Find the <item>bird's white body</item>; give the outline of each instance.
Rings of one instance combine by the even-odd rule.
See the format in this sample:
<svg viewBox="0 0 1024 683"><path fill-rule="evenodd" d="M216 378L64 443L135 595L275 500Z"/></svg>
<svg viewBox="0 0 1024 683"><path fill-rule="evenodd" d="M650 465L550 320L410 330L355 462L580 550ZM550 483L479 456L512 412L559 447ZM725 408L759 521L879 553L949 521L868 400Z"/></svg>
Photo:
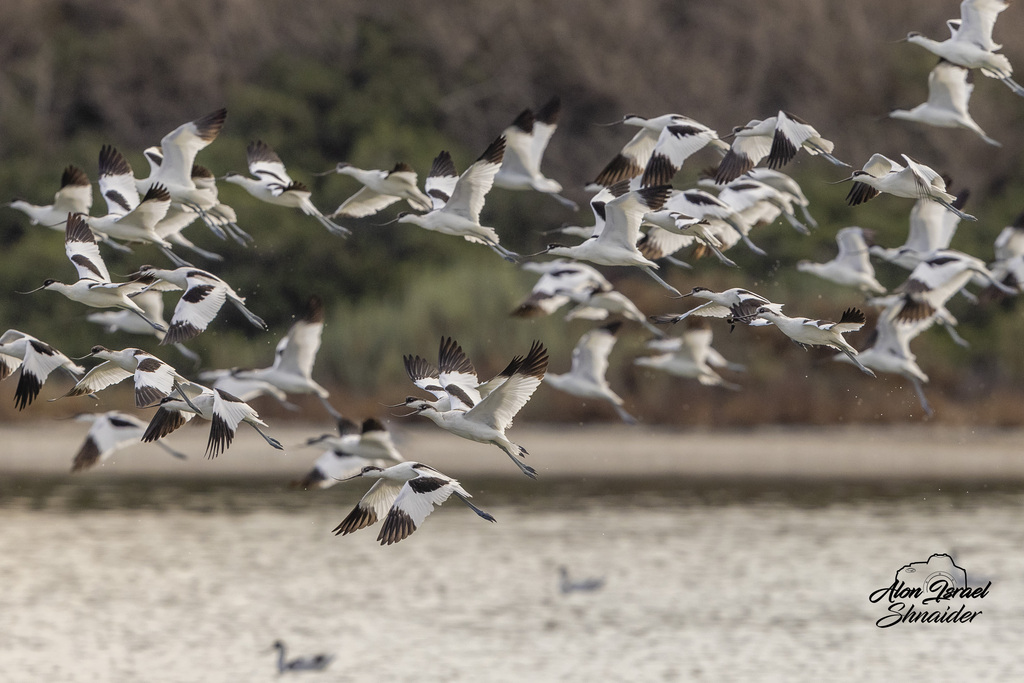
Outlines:
<svg viewBox="0 0 1024 683"><path fill-rule="evenodd" d="M611 404L621 419L628 424L635 424L637 420L624 409L624 400L612 390L606 377L609 356L615 344L619 324L614 324L587 331L579 340L573 350L570 372L562 374L546 373L544 381L559 390L580 398L605 401Z"/></svg>
<svg viewBox="0 0 1024 683"><path fill-rule="evenodd" d="M179 384L189 384L188 380L181 375L170 365L141 349L130 347L119 350L112 350L98 345L93 347L89 356L104 361L87 372L65 396L91 395L128 378L134 378L136 406L140 408L147 407L170 395Z"/></svg>
<svg viewBox="0 0 1024 683"><path fill-rule="evenodd" d="M93 203L92 187L88 177L82 170L70 164L65 169L62 175L61 186L54 196L52 205L34 205L22 199L14 199L7 206L26 214L33 225L39 224L57 231L63 231L68 214L89 214Z"/></svg>
<svg viewBox="0 0 1024 683"><path fill-rule="evenodd" d="M340 205L329 217L342 216L357 218L371 216L393 204L404 199L413 210L424 212L430 211L433 207L430 198L418 188L418 175L411 167L403 163L399 163L390 171L373 169L369 170L361 169L346 163L338 163L335 173L352 177L364 186Z"/></svg>
<svg viewBox="0 0 1024 683"><path fill-rule="evenodd" d="M403 214L397 219L399 223L413 224L422 228L444 234L462 237L471 242L485 244L505 259L515 261L516 255L499 244L499 237L494 228L481 225L480 216L487 194L493 185L504 156L506 142L504 136L499 136L484 152L456 181L443 205L424 214Z"/></svg>
<svg viewBox="0 0 1024 683"><path fill-rule="evenodd" d="M141 443L141 439L146 429L147 423L132 415L118 411L109 411L102 413L80 414L74 418L78 421L89 422L91 426L85 440L74 457L71 472L81 472L100 464L118 451ZM186 456L159 441L157 445L176 458L185 459Z"/></svg>
<svg viewBox="0 0 1024 683"><path fill-rule="evenodd" d="M929 167L915 161L905 154L901 155L906 163L904 166L881 154L875 153L860 171L855 171L849 179L854 181L847 198L849 205L856 205L868 201L882 192L899 197L917 199L925 198L940 203L963 219L976 220L974 216L962 212L953 205L957 198L947 191L945 182L939 174Z"/></svg>
<svg viewBox="0 0 1024 683"><path fill-rule="evenodd" d="M839 249L838 255L830 261L823 263L815 263L807 261L799 261L796 268L802 272L807 272L840 285L854 287L865 293L885 294L886 289L875 277L875 272L870 260L870 254L862 227L851 226L839 230L835 236Z"/></svg>
<svg viewBox="0 0 1024 683"><path fill-rule="evenodd" d="M963 128L973 132L990 145L1001 146L999 142L988 136L975 121L968 111L968 105L974 86L970 81L970 73L968 69L946 61L940 61L929 74L928 83L929 93L927 101L910 110L895 110L889 113L890 118L912 121L943 128Z"/></svg>
<svg viewBox="0 0 1024 683"><path fill-rule="evenodd" d="M522 265L523 269L541 273L541 276L534 285L529 296L513 311L513 315L523 317L550 315L572 300L574 294L595 291L611 291L612 284L597 270L586 264L566 259L557 259L552 261L542 262L527 262Z"/></svg>
<svg viewBox="0 0 1024 683"><path fill-rule="evenodd" d="M470 494L454 479L422 463L410 461L405 461L387 468L368 466L352 478L361 477L375 480L374 484L352 511L334 530L336 535L345 535L374 524L380 519L385 519L377 539L384 546L404 540L419 527L435 506L439 506L454 494L482 518L494 522L494 518L469 502Z"/></svg>
<svg viewBox="0 0 1024 683"><path fill-rule="evenodd" d="M43 385L53 371L60 369L76 380L85 372L85 368L75 363L62 352L32 336L14 329L9 329L0 336L0 380L4 379L20 368L21 372L15 394L15 403L19 410L28 406L38 395Z"/></svg>
<svg viewBox="0 0 1024 683"><path fill-rule="evenodd" d="M426 362L418 357L406 359L406 367L414 383L434 394L437 400L431 401L409 397L404 404L448 431L463 438L481 443L497 445L527 476L536 477L535 471L520 462L520 458L527 455L527 450L511 441L504 435L514 417L528 401L545 376L548 360L547 350L538 342L534 342L525 358L517 358L498 376L484 385L478 383L475 371L460 347L452 340L443 338L439 355L439 370L436 379L431 377L429 371L413 372L414 367L425 366Z"/></svg>
<svg viewBox="0 0 1024 683"><path fill-rule="evenodd" d="M777 312L766 306L761 306L754 312L755 316L767 320L778 328L785 335L801 346L825 346L837 349L845 353L854 364L866 374L875 376L873 372L861 364L857 358L857 350L844 339L843 334L858 330L862 327L865 321L864 313L856 309L848 309L839 322L835 322L798 317L790 317Z"/></svg>
<svg viewBox="0 0 1024 683"><path fill-rule="evenodd" d="M691 320L681 336L662 340L654 340L648 343L648 348L656 352L652 355L639 357L634 360L635 365L662 371L675 376L694 379L704 386L721 386L735 391L739 386L726 381L713 368L720 367L735 371L745 371L744 366L728 362L725 358L712 347L713 335L712 331L706 323L695 323Z"/></svg>

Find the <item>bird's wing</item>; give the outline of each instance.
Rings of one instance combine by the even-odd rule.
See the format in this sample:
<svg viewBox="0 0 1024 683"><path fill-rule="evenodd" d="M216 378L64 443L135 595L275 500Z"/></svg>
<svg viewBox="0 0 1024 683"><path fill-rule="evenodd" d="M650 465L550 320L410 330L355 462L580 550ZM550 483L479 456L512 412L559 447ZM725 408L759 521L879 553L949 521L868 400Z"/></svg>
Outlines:
<svg viewBox="0 0 1024 683"><path fill-rule="evenodd" d="M861 170L876 178L881 177L891 172L897 172L903 169L903 167L887 157L879 153L874 153L865 164Z"/></svg>
<svg viewBox="0 0 1024 683"><path fill-rule="evenodd" d="M432 511L434 506L441 505L452 493L454 486L447 477L427 475L422 475L405 483L400 490L381 528L378 539L383 544L395 543L405 538L415 531Z"/></svg>
<svg viewBox="0 0 1024 683"><path fill-rule="evenodd" d="M171 204L171 197L167 189L164 185L156 183L150 187L137 206L130 212L118 218L116 222L129 221L131 225L136 225L145 229L153 229L167 214Z"/></svg>
<svg viewBox="0 0 1024 683"><path fill-rule="evenodd" d="M697 238L692 235L674 233L657 226L653 226L638 241L636 246L642 255L650 260L657 260L671 255L695 242Z"/></svg>
<svg viewBox="0 0 1024 683"><path fill-rule="evenodd" d="M601 243L608 243L631 250L635 249L640 235L640 225L645 213L658 210L662 207L669 195L671 188L666 185L660 185L629 192L608 202L605 206L606 221L604 229L596 239Z"/></svg>
<svg viewBox="0 0 1024 683"><path fill-rule="evenodd" d="M930 71L928 79L928 104L940 108L967 116L969 99L974 88L968 69L942 60Z"/></svg>
<svg viewBox="0 0 1024 683"><path fill-rule="evenodd" d="M781 110L776 117L776 124L768 162L769 168L776 168L789 162L807 141L820 136L814 128L800 118Z"/></svg>
<svg viewBox="0 0 1024 683"><path fill-rule="evenodd" d="M69 214L65 230L65 247L66 255L75 267L78 273L79 279L88 279L103 282L110 282L110 277L106 266L101 256L93 234L84 218L77 214Z"/></svg>
<svg viewBox="0 0 1024 683"><path fill-rule="evenodd" d="M526 109L502 133L506 140L506 147L501 167L504 174L516 175L531 178L539 174L539 157L534 157L535 118L531 110Z"/></svg>
<svg viewBox="0 0 1024 683"><path fill-rule="evenodd" d="M268 185L273 185L287 188L295 184L288 174L282 161L270 146L260 140L256 140L247 145L247 162L250 173Z"/></svg>
<svg viewBox="0 0 1024 683"><path fill-rule="evenodd" d="M387 515L402 487L402 484L384 479L378 479L361 499L350 513L333 531L337 534L347 534L372 525Z"/></svg>
<svg viewBox="0 0 1024 683"><path fill-rule="evenodd" d="M630 179L642 174L650 159L657 142L658 136L647 128L641 128L598 175L593 184L607 187L621 181Z"/></svg>
<svg viewBox="0 0 1024 683"><path fill-rule="evenodd" d="M543 345L535 341L528 354L516 370L514 374L494 389L466 414L467 419L476 419L502 432L510 426L514 417L528 401L541 382L546 371L548 362L547 352Z"/></svg>
<svg viewBox="0 0 1024 683"><path fill-rule="evenodd" d="M227 110L222 108L193 121L183 124L163 137L161 143L163 158L158 170L150 179L188 187L192 185L191 174L196 155L216 138L225 123Z"/></svg>
<svg viewBox="0 0 1024 683"><path fill-rule="evenodd" d="M134 373L135 394L136 406L143 407L153 405L169 395L173 391L176 380L180 377L173 367L148 353L141 353L136 355L138 363Z"/></svg>
<svg viewBox="0 0 1024 683"><path fill-rule="evenodd" d="M371 459L384 459L399 462L404 460L396 447L390 434L384 425L376 419L369 419L364 422L355 451L363 457Z"/></svg>
<svg viewBox="0 0 1024 683"><path fill-rule="evenodd" d="M484 204L486 195L493 185L494 178L501 166L506 144L505 136L499 136L471 166L458 179L453 192L443 210L448 211L477 223Z"/></svg>
<svg viewBox="0 0 1024 683"><path fill-rule="evenodd" d="M986 51L993 52L1002 47L992 41L992 33L998 14L1008 7L1009 3L1002 0L962 0L960 7L961 20L959 28L953 33L952 40L970 43L975 45Z"/></svg>
<svg viewBox="0 0 1024 683"><path fill-rule="evenodd" d="M450 337L446 337L441 340L438 363L440 384L453 400L453 406L460 405L468 410L480 402L481 397L477 388L480 383L475 369L458 343Z"/></svg>
<svg viewBox="0 0 1024 683"><path fill-rule="evenodd" d="M399 201L400 197L386 194L382 194L368 187L364 186L342 203L334 213L334 215L358 218L370 216Z"/></svg>
<svg viewBox="0 0 1024 683"><path fill-rule="evenodd" d="M459 180L459 176L450 155L447 151L442 151L433 161L424 185L425 192L431 199L435 210L443 208L450 199Z"/></svg>
<svg viewBox="0 0 1024 683"><path fill-rule="evenodd" d="M280 341L275 351L274 367L288 373L310 379L314 362L321 344L322 334L324 324L322 319L317 321L300 320L293 324L286 336Z"/></svg>
<svg viewBox="0 0 1024 683"><path fill-rule="evenodd" d="M211 425L206 454L210 458L216 457L230 446L238 426L242 422L258 418L255 412L249 405L238 398L220 389L213 389L213 407Z"/></svg>
<svg viewBox="0 0 1024 683"><path fill-rule="evenodd" d="M404 356L404 362L406 371L412 382L419 388L432 394L438 399L446 399L448 395L440 381L438 370L427 360L419 356Z"/></svg>
<svg viewBox="0 0 1024 683"><path fill-rule="evenodd" d="M579 340L572 353L572 363L570 373L583 378L587 378L598 384L603 383L609 364L609 356L616 342L616 334L605 326L587 332Z"/></svg>
<svg viewBox="0 0 1024 683"><path fill-rule="evenodd" d="M133 376L132 372L125 370L111 361L106 361L90 369L65 396L78 396L92 394L103 389Z"/></svg>
<svg viewBox="0 0 1024 683"><path fill-rule="evenodd" d="M836 239L838 246L838 253L835 259L837 263L845 264L859 272L874 272L870 262L868 247L861 228L853 226L841 229L836 233Z"/></svg>
<svg viewBox="0 0 1024 683"><path fill-rule="evenodd" d="M99 186L101 194L107 202L108 213L118 215L127 213L136 207L140 200L132 168L126 158L117 150L109 145L104 145L101 149L99 157Z"/></svg>
<svg viewBox="0 0 1024 683"><path fill-rule="evenodd" d="M222 282L212 280L204 275L197 274L188 276L186 281L187 289L176 304L167 336L180 341L196 336L207 328L210 322L214 319L227 298L227 286Z"/></svg>
<svg viewBox="0 0 1024 683"><path fill-rule="evenodd" d="M547 146L556 129L561 111L561 102L559 96L554 96L535 113L530 158L534 160L538 174L540 171L540 164Z"/></svg>
<svg viewBox="0 0 1024 683"><path fill-rule="evenodd" d="M73 165L69 165L62 174L61 187L54 195L53 211L60 214L71 213L78 213L89 214L93 201L93 193L91 184L85 172Z"/></svg>
<svg viewBox="0 0 1024 683"><path fill-rule="evenodd" d="M661 131L645 169L641 184L643 186L669 183L688 158L705 147L713 140L719 139L716 132L699 124L677 124L667 126ZM664 173L658 177L654 176Z"/></svg>

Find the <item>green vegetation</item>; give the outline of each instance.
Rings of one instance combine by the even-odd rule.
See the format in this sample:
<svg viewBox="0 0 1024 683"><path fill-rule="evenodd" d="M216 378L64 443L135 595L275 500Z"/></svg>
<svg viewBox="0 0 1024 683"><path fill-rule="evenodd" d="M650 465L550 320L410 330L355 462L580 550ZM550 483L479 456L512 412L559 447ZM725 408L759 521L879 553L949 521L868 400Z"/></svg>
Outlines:
<svg viewBox="0 0 1024 683"><path fill-rule="evenodd" d="M224 132L198 159L217 174L244 170L246 143L259 137L273 146L323 210L330 211L359 187L350 178L311 176L342 161L381 169L406 160L424 176L435 153L448 148L462 171L521 110L560 94L564 114L543 166L584 207L583 187L633 132L593 126L632 112L650 115L676 110L726 132L784 107L813 123L856 168L874 151L896 157L903 151L953 176L955 187L970 187L977 224L963 224L952 246L990 260L994 236L1024 207L1022 102L999 83L978 75L971 112L1003 148L991 148L967 132L930 129L878 117L924 100L932 58L914 46L892 44L910 29L941 37L957 2L871 0L855 3L637 0L622 12L582 0L448 3L382 1L375 3L208 2L117 3L10 0L0 5L0 192L48 204L64 166L73 162L95 178L99 146L113 143L144 176L143 150L179 124L225 105L230 113ZM260 204L236 187L222 183L221 194L257 242L251 249L220 241L198 223L186 231L191 240L226 257L222 265L193 261L228 280L272 327L260 334L230 310L193 344L209 367L269 364L274 345L311 292L327 301L327 326L316 372L343 411L379 411L378 402L398 402L410 389L401 366L402 354L432 355L442 334L457 337L482 373L493 372L539 337L551 347L553 371L567 370L569 351L589 323L511 319L507 315L535 280L481 247L405 225L383 225L397 210L349 224L355 235L342 241L299 212ZM612 358L612 383L644 421L720 426L769 422L902 421L921 415L910 387L890 376L873 382L846 366L831 367L825 351L804 353L774 332L719 327L716 344L727 357L750 367L741 393L710 389L632 367L645 335L628 327ZM830 259L837 228L854 224L873 229L884 246L903 242L910 203L887 197L853 209L845 205L842 170L803 155L786 170L802 183L821 228L805 239L780 222L754 233L768 260L734 248L740 272L703 261L691 272L667 266L667 276L678 288L747 286L787 305L787 313L831 317L861 298L792 269L799 258ZM954 309L973 348L961 349L933 330L914 343L921 365L933 380L927 389L939 420L1017 425L1024 359L1017 348L1024 323L1012 304L974 309L959 301ZM153 346L151 341L107 335L83 320L88 310L53 293L14 294L37 287L46 277L72 278L59 233L30 225L21 213L0 209L0 326L25 330L77 356L96 343ZM516 252L533 253L548 241L539 232L566 222L590 222L586 208L574 216L546 197L496 190L489 196L484 218ZM615 419L612 410L541 390L523 415L528 419ZM683 310L644 275L614 272L608 276L648 314ZM1000 17L995 36L1012 62L1024 70L1024 47L1011 41L1024 25L1024 12L1013 6ZM142 263L165 264L158 251L141 246L130 256L104 251L111 272L124 277ZM716 157L705 151L675 182L684 188ZM24 411L27 419L68 409L58 404ZM905 275L879 267L881 282L894 287ZM160 348L161 356L182 365L175 351Z"/></svg>

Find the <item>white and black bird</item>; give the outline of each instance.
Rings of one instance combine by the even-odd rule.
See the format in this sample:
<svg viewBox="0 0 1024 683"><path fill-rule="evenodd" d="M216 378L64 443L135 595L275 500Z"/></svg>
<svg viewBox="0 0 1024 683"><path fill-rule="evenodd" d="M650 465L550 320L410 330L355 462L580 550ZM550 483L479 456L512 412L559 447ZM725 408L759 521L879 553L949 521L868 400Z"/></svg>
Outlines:
<svg viewBox="0 0 1024 683"><path fill-rule="evenodd" d="M896 119L922 123L927 125L944 128L961 128L972 131L988 144L995 146L1002 146L999 142L988 136L968 112L968 104L974 87L970 72L967 68L962 67L942 59L931 71L928 78L928 98L926 102L908 110L895 110L889 113L889 117Z"/></svg>
<svg viewBox="0 0 1024 683"><path fill-rule="evenodd" d="M836 165L849 166L830 154L834 148L834 143L823 138L814 127L791 113L779 111L777 115L763 120L752 120L745 126L735 128L730 149L720 162L714 178L716 183L725 184L748 172L765 158L769 169L777 169L791 161L801 149L813 155L819 155Z"/></svg>
<svg viewBox="0 0 1024 683"><path fill-rule="evenodd" d="M946 190L946 183L942 176L929 167L915 161L905 154L901 155L906 163L906 167L877 152L868 161L861 170L854 171L852 175L841 182L853 180L853 184L847 196L848 205L854 206L866 202L883 193L905 198L918 199L924 198L937 202L956 214L962 219L977 220L974 216L965 213L953 205L957 198Z"/></svg>
<svg viewBox="0 0 1024 683"><path fill-rule="evenodd" d="M142 438L143 442L153 442L168 435L189 421L196 415L211 422L211 426L205 454L207 458L215 458L226 450L232 443L238 426L245 421L273 448L283 450L281 443L264 432L260 427L268 427L253 408L240 399L222 390L209 388L193 383L176 386L177 393L162 399Z"/></svg>
<svg viewBox="0 0 1024 683"><path fill-rule="evenodd" d="M796 266L798 271L811 273L816 276L843 286L855 287L864 293L884 294L887 290L876 278L874 268L871 263L868 241L871 237L871 233L856 225L840 229L836 234L836 241L838 245L838 255L833 259L824 263L815 263L808 260L799 261Z"/></svg>
<svg viewBox="0 0 1024 683"><path fill-rule="evenodd" d="M613 186L613 194L618 195L604 206L606 222L600 233L575 246L567 246L559 244L549 244L541 253L588 261L599 265L616 266L634 266L639 268L672 293L678 295L678 291L659 276L655 271L659 265L642 255L636 246L640 236L640 225L647 213L661 209L670 194L671 187L666 185L646 188L629 192L627 181Z"/></svg>
<svg viewBox="0 0 1024 683"><path fill-rule="evenodd" d="M997 51L1003 47L993 42L992 33L998 14L1010 7L1007 0L963 0L960 5L960 21L952 20L947 22L952 36L942 41L931 39L916 31L908 33L906 41L913 43L954 64L971 69L980 69L984 75L1000 80L1016 94L1024 97L1024 88L1012 79L1013 70L1008 58Z"/></svg>
<svg viewBox="0 0 1024 683"><path fill-rule="evenodd" d="M399 162L390 170L362 169L346 162L340 162L330 171L319 175L336 174L352 177L364 186L347 199L328 217L332 218L339 217L362 218L373 215L401 200L405 200L414 211L429 212L433 207L432 200L418 187L418 174L411 166L403 162Z"/></svg>
<svg viewBox="0 0 1024 683"><path fill-rule="evenodd" d="M540 168L544 152L556 129L561 109L560 97L555 96L535 112L526 108L503 133L506 140L506 147L500 169L494 179L495 187L510 190L533 190L550 196L574 211L578 208L576 203L562 196L562 186L559 182L544 175Z"/></svg>
<svg viewBox="0 0 1024 683"><path fill-rule="evenodd" d="M522 264L522 269L541 273L541 276L534 285L529 296L518 305L511 315L518 317L535 317L550 315L571 301L573 292L583 292L595 289L602 291L610 291L614 286L596 269L584 263L567 259L556 259L547 262L532 261Z"/></svg>
<svg viewBox="0 0 1024 683"><path fill-rule="evenodd" d="M119 450L142 443L141 439L147 427L147 423L130 414L119 411L108 411L101 413L83 413L74 417L75 421L90 422L91 426L85 440L73 458L71 473L83 472L101 463ZM158 446L174 457L181 459L187 459L185 455L160 442L156 442Z"/></svg>
<svg viewBox="0 0 1024 683"><path fill-rule="evenodd" d="M449 337L441 341L438 370L418 356L405 356L406 369L413 383L437 397L433 401L409 397L401 404L426 417L445 430L466 439L497 446L529 477L536 478L536 471L519 460L529 454L525 448L509 440L505 434L516 414L523 408L542 381L548 365L548 354L542 343L535 341L525 357L516 356L500 374L486 383L479 383L475 369L458 344Z"/></svg>
<svg viewBox="0 0 1024 683"><path fill-rule="evenodd" d="M493 228L481 225L480 216L487 195L501 166L506 146L505 136L500 136L493 141L479 158L458 178L449 193L444 190L448 183L439 179L452 177L446 174L428 176L428 194L444 204L425 214L402 213L396 220L400 223L412 224L427 230L449 235L462 237L470 242L484 244L507 260L515 262L518 256L501 245L497 231ZM433 165L439 169L447 169L451 158L443 151Z"/></svg>
<svg viewBox="0 0 1024 683"><path fill-rule="evenodd" d="M32 336L14 329L9 329L0 336L0 380L5 379L20 368L20 376L15 392L15 405L20 411L33 402L52 372L59 369L76 381L85 373L85 368L75 363L64 354L48 344Z"/></svg>
<svg viewBox="0 0 1024 683"><path fill-rule="evenodd" d="M374 465L382 468L404 461L385 425L376 418L367 418L361 426L343 416L338 421L338 433L321 435L307 440L306 446L320 445L327 448L314 463L312 469L300 480L293 482L293 487L305 489L329 487L360 472L365 466Z"/></svg>
<svg viewBox="0 0 1024 683"><path fill-rule="evenodd" d="M712 345L713 333L707 321L700 318L689 318L686 322L684 332L678 337L651 340L647 345L652 354L638 357L633 361L635 365L661 371L679 377L695 379L701 384L707 386L719 386L733 390L739 390L740 386L725 380L714 368L722 368L737 372L745 372L745 366L727 361Z"/></svg>
<svg viewBox="0 0 1024 683"><path fill-rule="evenodd" d="M603 187L609 187L625 180L630 180L644 174L664 130L670 126L679 126L675 141L664 140L661 153L673 165L681 165L689 150L698 151L692 148L703 140L703 147L719 137L713 130L686 116L671 113L649 118L627 113L619 123L641 128L586 187L587 191L596 191ZM663 182L656 184L667 184L671 179L664 180L665 164L659 161L655 165ZM653 174L644 185L651 186L655 184Z"/></svg>
<svg viewBox="0 0 1024 683"><path fill-rule="evenodd" d="M866 323L866 317L863 312L855 308L845 310L838 322L800 317L790 317L778 312L769 306L754 307L749 304L733 310L735 318L757 317L767 320L798 345L806 349L811 346L827 346L838 350L847 355L851 362L866 374L875 377L874 372L860 363L857 357L858 351L844 339L843 334L859 330Z"/></svg>
<svg viewBox="0 0 1024 683"><path fill-rule="evenodd" d="M456 480L422 463L406 461L387 468L368 465L351 479L362 477L376 481L347 517L333 530L336 535L345 535L372 525L383 517L383 523L377 538L381 545L389 545L401 541L416 531L435 506L441 505L453 494L483 519L492 522L496 521L493 516L477 507L469 501L470 495Z"/></svg>
<svg viewBox="0 0 1024 683"><path fill-rule="evenodd" d="M41 225L59 231L64 231L66 219L69 214L78 214L89 215L93 201L92 185L87 174L75 165L69 165L63 170L60 186L51 205L34 205L23 199L15 199L6 205L25 214L29 217L31 225Z"/></svg>
<svg viewBox="0 0 1024 683"><path fill-rule="evenodd" d="M300 209L306 215L312 216L331 233L343 237L349 235L351 231L335 223L325 216L311 201L311 192L307 186L294 180L289 176L284 164L280 158L269 145L260 140L254 140L247 147L247 164L252 178L236 173L228 173L223 180L240 186L255 198L270 204Z"/></svg>
<svg viewBox="0 0 1024 683"><path fill-rule="evenodd" d="M112 350L97 344L86 357L98 358L104 361L92 368L61 398L76 396L91 395L129 378L133 379L135 390L135 406L141 408L149 407L172 393L178 385L191 383L170 365L142 349L131 347L118 350Z"/></svg>
<svg viewBox="0 0 1024 683"><path fill-rule="evenodd" d="M321 671L327 668L331 664L334 659L334 655L326 654L319 654L306 657L297 657L289 659L286 653L286 647L283 641L279 640L274 643L273 647L278 653L277 665L278 673L283 674L288 672L309 671Z"/></svg>
<svg viewBox="0 0 1024 683"><path fill-rule="evenodd" d="M582 335L572 352L570 371L562 374L548 373L543 377L545 382L557 389L583 399L603 401L610 403L622 421L628 424L636 424L637 420L625 410L623 399L612 390L606 377L609 364L609 356L616 342L621 323L616 322L591 330Z"/></svg>
<svg viewBox="0 0 1024 683"><path fill-rule="evenodd" d="M266 382L288 394L311 394L316 396L330 415L336 420L342 417L329 402L329 392L312 378L313 366L321 344L324 321L324 307L321 298L314 295L309 298L303 316L291 326L288 332L277 344L273 363L271 367L249 370L236 370L231 373L236 380L254 380Z"/></svg>
<svg viewBox="0 0 1024 683"><path fill-rule="evenodd" d="M217 315L225 301L229 301L256 327L267 330L266 323L245 306L245 299L220 278L207 271L191 267L180 267L173 270L159 269L149 265L142 265L133 276L141 291L168 291L185 290L175 307L170 326L160 344L174 344L192 339L202 333Z"/></svg>
<svg viewBox="0 0 1024 683"><path fill-rule="evenodd" d="M661 324L675 324L687 319L691 315L706 317L724 318L731 322L741 322L757 325L767 325L767 321L760 321L753 319L734 320L733 308L740 307L745 308L767 306L780 313L783 305L772 302L761 295L742 288L733 288L718 292L702 286L697 286L679 298L692 297L705 300L705 302L681 314L655 315L650 318L653 322Z"/></svg>
<svg viewBox="0 0 1024 683"><path fill-rule="evenodd" d="M107 268L100 256L92 231L80 215L68 215L65 233L65 253L78 272L79 278L75 283L69 284L48 278L41 287L26 293L30 293L43 289L57 291L70 299L95 308L116 308L131 311L159 331L166 331L163 326L149 319L143 309L132 300L131 296L144 290L145 285L137 282L111 283Z"/></svg>
<svg viewBox="0 0 1024 683"><path fill-rule="evenodd" d="M875 326L864 348L859 351L857 358L861 364L877 372L900 375L911 382L921 406L927 416L931 416L933 412L925 396L922 385L930 380L917 363L916 357L910 349L910 342L930 324L921 325L919 321L898 319L903 303L898 302L891 305L880 314ZM850 358L844 353L835 355L834 360L842 362L850 362Z"/></svg>

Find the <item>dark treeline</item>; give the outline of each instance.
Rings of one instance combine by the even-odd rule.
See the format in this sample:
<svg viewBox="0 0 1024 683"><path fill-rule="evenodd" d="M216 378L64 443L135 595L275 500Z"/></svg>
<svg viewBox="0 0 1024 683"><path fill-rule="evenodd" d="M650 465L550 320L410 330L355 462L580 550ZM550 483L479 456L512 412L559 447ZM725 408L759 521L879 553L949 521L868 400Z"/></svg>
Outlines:
<svg viewBox="0 0 1024 683"><path fill-rule="evenodd" d="M911 29L942 39L958 2L874 0L851 3L793 0L698 2L651 0L617 3L523 1L326 3L234 0L148 3L11 0L0 5L0 193L47 204L67 163L79 165L95 180L98 148L113 143L144 176L143 150L177 125L223 106L230 111L224 132L197 160L218 174L244 170L246 143L258 137L275 147L297 179L311 185L317 205L328 212L358 187L346 178L311 176L341 160L381 169L403 159L424 175L434 154L449 148L461 171L523 109L560 95L564 114L543 166L582 206L588 197L582 189L633 131L595 126L631 114L683 113L727 134L732 127L785 109L799 115L836 143L836 155L858 168L875 151L897 158L902 151L952 176L955 188L968 187L977 224L962 225L953 246L990 261L995 234L1024 208L1022 100L994 80L977 75L971 114L1003 147L993 149L966 131L932 129L882 118L888 111L924 102L933 56L900 40ZM224 264L205 264L247 295L272 329L262 336L229 314L194 343L208 367L269 364L276 341L309 293L321 293L328 305L328 326L316 372L343 410L374 410L378 399L405 396L402 353L432 354L442 333L458 337L484 374L540 336L551 346L554 371L567 370L569 351L588 323L509 320L507 313L534 280L480 248L404 225L380 226L396 212L353 223L354 237L340 241L300 214L259 204L236 188L224 184L220 192L258 242L249 250L218 240L199 224L188 229L191 239L226 256ZM715 327L722 353L751 367L737 395L643 372L630 364L643 342L639 329L628 329L613 357L612 381L635 412L649 421L730 425L760 422L901 421L920 414L911 390L893 377L872 381L846 366L830 366L827 352L803 354L781 336L722 327ZM821 228L806 239L780 224L765 228L757 240L772 258L735 254L743 270L729 273L714 263L699 263L695 271L669 270L675 286L750 287L786 304L789 314L830 317L862 297L792 270L798 258L825 260L834 255L836 229L855 224L874 229L886 247L903 242L911 203L887 197L851 210L844 202L843 170L801 155L787 170L803 183ZM979 308L956 304L971 350L958 349L933 330L913 347L932 382L927 389L941 420L1013 423L1024 361L1016 346L1024 326L1012 305ZM84 321L85 309L52 293L14 294L38 286L45 277L71 278L58 233L33 226L19 212L0 211L2 327L18 327L79 356L93 344L149 345L131 337L113 337ZM512 249L527 253L543 247L542 231L566 222L589 223L587 210L575 216L545 197L494 191L483 217ZM609 273L647 314L683 310L641 275ZM528 407L532 415L579 419L612 412L543 390ZM1012 40L1024 26L1024 11L1013 6L1000 16L994 35L1011 61L1024 69L1024 47ZM159 253L140 246L131 256L104 252L112 273L127 274L143 263L165 263ZM696 157L676 181L682 188L715 156ZM881 282L894 287L906 274L878 266Z"/></svg>

